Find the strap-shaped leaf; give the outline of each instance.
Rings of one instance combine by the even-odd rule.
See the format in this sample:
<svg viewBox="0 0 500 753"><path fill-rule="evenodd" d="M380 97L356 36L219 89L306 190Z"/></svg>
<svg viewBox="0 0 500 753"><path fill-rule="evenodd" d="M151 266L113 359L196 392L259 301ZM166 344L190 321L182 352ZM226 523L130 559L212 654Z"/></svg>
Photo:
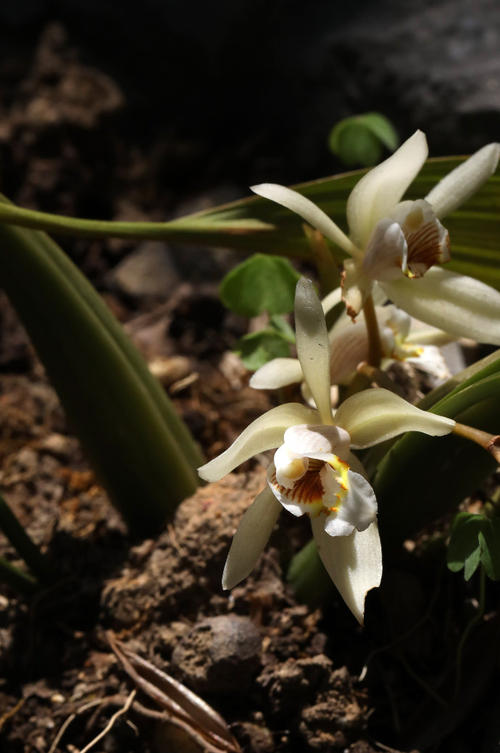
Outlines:
<svg viewBox="0 0 500 753"><path fill-rule="evenodd" d="M310 255L310 246L303 230L301 218L283 207L258 197L251 197L165 223L110 222L64 217L0 204L0 221L41 229L57 234L70 234L85 237L119 237L149 239L168 239L200 245L222 246L248 253L256 251L303 258ZM452 259L447 268L478 278L500 290L500 176L497 172L462 208L446 217L445 226L449 229L452 246ZM346 232L346 202L351 190L366 171L359 170L298 185L295 189L316 203ZM465 157L449 157L428 159L407 193L409 198L422 198L448 173L464 161ZM345 254L339 249L334 252L340 257Z"/></svg>
<svg viewBox="0 0 500 753"><path fill-rule="evenodd" d="M73 428L81 440L99 478L133 530L146 531L157 527L180 501L196 489L197 480L193 467L200 462L199 454L187 430L137 351L93 288L57 245L43 233L0 224L0 281L21 318L58 393Z"/></svg>

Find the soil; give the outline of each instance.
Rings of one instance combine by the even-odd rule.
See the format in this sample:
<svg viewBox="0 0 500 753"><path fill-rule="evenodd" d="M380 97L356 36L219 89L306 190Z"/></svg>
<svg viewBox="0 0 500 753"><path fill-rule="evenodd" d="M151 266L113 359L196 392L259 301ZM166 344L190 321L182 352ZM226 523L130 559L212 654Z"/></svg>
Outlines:
<svg viewBox="0 0 500 753"><path fill-rule="evenodd" d="M157 715L164 708L136 686L109 642L113 639L193 691L222 715L231 733L244 753L452 751L455 753L498 751L498 586L488 584L485 617L474 628L459 660L459 646L477 607L478 585L446 571L443 551L449 520L440 521L386 561L383 588L369 594L365 628L359 627L321 571L304 602L287 582L288 563L308 540L307 525L285 514L251 577L230 593L221 591L221 573L233 533L243 512L264 484L266 458L247 463L240 472L203 488L181 504L172 522L154 539L135 541L111 506L71 433L54 392L14 312L4 297L0 298L0 490L34 541L46 555L58 576L33 597L23 597L4 586L0 592L0 750L7 753L77 753L99 734L129 699L130 705L93 749L109 753L163 753L214 749ZM146 152L123 136L116 145L111 126L127 98L111 77L82 63L61 27L51 26L42 34L32 67L25 70L13 54L0 72L7 85L0 143L7 193L23 205L90 216L157 217L163 199L173 212L215 202L221 189L195 196L188 191L176 205L159 179L150 155L172 152L180 145L157 141ZM157 253L126 242L83 242L69 239L63 245L97 286L161 381L208 458L223 450L250 421L272 406L271 397L248 388L248 375L230 349L249 323L225 311L217 298L217 280L234 261L232 254L203 252L203 263L194 267L197 250L162 249L165 287L150 286L149 264L158 265ZM0 537L0 556L20 565L12 548ZM119 265L135 257L128 271Z"/></svg>

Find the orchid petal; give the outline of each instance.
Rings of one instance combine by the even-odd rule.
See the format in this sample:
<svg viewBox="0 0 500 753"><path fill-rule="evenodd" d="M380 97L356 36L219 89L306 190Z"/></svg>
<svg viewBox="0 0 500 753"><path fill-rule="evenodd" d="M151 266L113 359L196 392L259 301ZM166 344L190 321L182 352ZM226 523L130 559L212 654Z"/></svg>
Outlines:
<svg viewBox="0 0 500 753"><path fill-rule="evenodd" d="M330 371L328 334L324 314L318 297L310 280L302 278L297 282L295 298L295 321L297 352L304 378L309 387L321 417L321 423L332 424L330 396Z"/></svg>
<svg viewBox="0 0 500 753"><path fill-rule="evenodd" d="M455 421L451 419L421 410L389 390L378 388L366 390L351 396L340 405L335 416L335 422L347 430L351 437L351 446L360 449L368 447L391 438L407 431L419 431L432 436L440 436L450 433L455 425Z"/></svg>
<svg viewBox="0 0 500 753"><path fill-rule="evenodd" d="M426 373L432 388L435 388L451 377L451 373L443 355L438 347L431 345L423 346L419 355L414 357L410 357L406 359L408 362L413 363L415 367Z"/></svg>
<svg viewBox="0 0 500 753"><path fill-rule="evenodd" d="M371 523L376 519L377 511L377 502L373 488L363 476L349 469L347 476L348 486L347 494L342 500L337 513L328 516L324 526L326 533L331 536L346 535L350 533L355 529L359 531L366 530ZM350 525L350 531L345 527Z"/></svg>
<svg viewBox="0 0 500 753"><path fill-rule="evenodd" d="M231 589L250 574L268 541L282 508L270 489L266 487L256 498L250 507L244 513L233 539L226 561L222 578L222 589Z"/></svg>
<svg viewBox="0 0 500 753"><path fill-rule="evenodd" d="M334 308L337 304L341 302L342 298L342 290L340 286L329 293L322 299L321 304L325 315Z"/></svg>
<svg viewBox="0 0 500 753"><path fill-rule="evenodd" d="M290 485L285 486L278 481L276 468L273 462L268 468L267 477L269 488L277 500L288 512L297 517L307 514L314 516L320 513L323 507L323 500L325 493L325 486L320 472L316 470L308 471Z"/></svg>
<svg viewBox="0 0 500 753"><path fill-rule="evenodd" d="M380 541L376 522L372 523L364 532L354 531L351 535L331 537L324 530L322 516L311 519L313 533L320 557L329 575L349 608L359 623L363 625L365 597L368 591L379 586L382 575L382 557Z"/></svg>
<svg viewBox="0 0 500 753"><path fill-rule="evenodd" d="M356 370L357 366L368 358L369 343L367 329L364 321L359 321L355 323L349 320L344 326L337 328L330 340L331 355L330 362L330 372L332 384L342 384L347 382Z"/></svg>
<svg viewBox="0 0 500 753"><path fill-rule="evenodd" d="M500 143L491 143L478 150L467 160L444 177L427 195L426 199L432 206L437 217L440 218L452 212L468 200L496 170L500 154Z"/></svg>
<svg viewBox="0 0 500 753"><path fill-rule="evenodd" d="M349 254L353 253L353 245L351 241L326 213L310 200L292 189L277 184L266 183L252 186L251 190L257 195L275 202L280 205L285 207L294 212Z"/></svg>
<svg viewBox="0 0 500 753"><path fill-rule="evenodd" d="M288 358L276 358L261 366L252 376L249 383L252 388L257 389L277 389L295 383L301 382L303 378L302 368L298 359Z"/></svg>
<svg viewBox="0 0 500 753"><path fill-rule="evenodd" d="M311 425L295 425L286 430L284 437L284 443L290 452L299 457L306 457L325 461L330 458L332 454L345 458L349 450L350 440L349 433L339 426Z"/></svg>
<svg viewBox="0 0 500 753"><path fill-rule="evenodd" d="M363 259L362 268L367 277L374 280L389 280L399 278L407 269L407 263L408 249L406 240L401 227L398 223L388 218L382 218L377 224L372 234Z"/></svg>
<svg viewBox="0 0 500 753"><path fill-rule="evenodd" d="M296 403L288 403L269 410L251 423L241 434L226 451L198 469L199 476L206 481L217 481L230 472L236 467L254 455L277 447L282 444L284 432L290 427L298 423L318 423L318 412Z"/></svg>
<svg viewBox="0 0 500 753"><path fill-rule="evenodd" d="M428 149L425 135L421 131L417 131L392 155L379 165L368 172L355 186L349 197L347 205L347 220L353 242L359 247L365 248L375 226L379 220L389 215L393 207L399 202L403 195L422 167L428 155Z"/></svg>
<svg viewBox="0 0 500 753"><path fill-rule="evenodd" d="M477 279L455 273L435 266L423 277L412 281L405 278L395 281L381 283L389 298L398 306L404 309L412 316L458 337L469 337L479 342L500 345L500 293Z"/></svg>
<svg viewBox="0 0 500 753"><path fill-rule="evenodd" d="M415 320L412 320L412 326L408 335L405 339L408 344L412 344L425 346L429 345L441 346L447 344L456 340L456 336L450 334L450 333L434 327L422 324L419 326L414 325Z"/></svg>

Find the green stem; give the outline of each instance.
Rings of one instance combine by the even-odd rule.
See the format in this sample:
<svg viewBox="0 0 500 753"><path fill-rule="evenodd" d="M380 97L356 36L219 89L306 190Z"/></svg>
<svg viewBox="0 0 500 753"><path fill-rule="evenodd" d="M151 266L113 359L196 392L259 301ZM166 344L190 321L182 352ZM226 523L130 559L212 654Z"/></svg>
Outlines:
<svg viewBox="0 0 500 753"><path fill-rule="evenodd" d="M486 573L483 565L481 565L480 570L479 599L478 609L476 614L472 618L467 625L462 635L457 649L455 687L454 696L456 698L460 689L463 660L463 653L465 645L473 628L483 618L485 607Z"/></svg>
<svg viewBox="0 0 500 753"><path fill-rule="evenodd" d="M51 576L51 571L46 559L28 535L4 499L0 495L0 528L3 532L9 541L33 572L42 579L47 579Z"/></svg>
<svg viewBox="0 0 500 753"><path fill-rule="evenodd" d="M33 593L37 588L37 582L35 578L16 567L0 556L0 582L6 583L9 586L14 590L28 595Z"/></svg>
<svg viewBox="0 0 500 753"><path fill-rule="evenodd" d="M117 238L143 240L171 240L195 242L197 237L213 237L214 246L218 243L221 235L254 235L270 231L274 227L257 219L217 221L200 218L195 215L166 222L129 222L83 219L54 214L18 207L10 203L0 204L0 223L15 225L21 227L44 231L57 235L70 235L89 238Z"/></svg>
<svg viewBox="0 0 500 753"><path fill-rule="evenodd" d="M492 455L497 462L500 463L500 436L491 434L473 427L456 422L453 432L454 433L476 443Z"/></svg>
<svg viewBox="0 0 500 753"><path fill-rule="evenodd" d="M378 324L373 299L371 295L369 295L364 303L363 308L368 335L369 344L368 353L368 361L369 365L379 368L382 357L382 349Z"/></svg>

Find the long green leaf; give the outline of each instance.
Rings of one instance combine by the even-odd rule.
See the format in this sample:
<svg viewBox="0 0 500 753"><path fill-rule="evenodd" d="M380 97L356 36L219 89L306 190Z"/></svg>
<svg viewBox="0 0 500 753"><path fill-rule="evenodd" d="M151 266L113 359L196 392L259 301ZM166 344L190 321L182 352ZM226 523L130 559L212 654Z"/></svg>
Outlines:
<svg viewBox="0 0 500 753"><path fill-rule="evenodd" d="M495 462L488 453L470 442L454 435L438 438L433 438L410 432L393 444L379 464L373 482L379 503L380 528L386 544L398 542L434 520L444 513L456 507L461 500L476 489L484 479L495 467ZM466 380L461 388L457 388L436 403L431 410L445 416L451 417L462 423L496 434L500 428L500 372L492 373L490 363L483 371L483 378L478 371L476 380Z"/></svg>
<svg viewBox="0 0 500 753"><path fill-rule="evenodd" d="M133 530L144 532L159 526L180 501L195 490L197 481L193 466L201 460L188 432L135 349L93 288L51 239L41 232L2 225L0 229L0 281L25 325L59 395L74 429L79 436L101 481Z"/></svg>
<svg viewBox="0 0 500 753"><path fill-rule="evenodd" d="M86 237L118 237L149 239L167 239L201 245L223 246L245 252L271 253L302 258L310 255L309 243L304 235L301 219L283 207L257 197L252 197L165 223L109 222L63 217L6 205L0 207L0 221L44 230L57 234L70 234ZM445 222L452 240L452 261L448 264L449 268L478 278L500 290L500 177L497 173L459 210L447 217ZM345 230L345 209L347 197L365 170L359 170L298 185L296 189L315 202ZM463 161L464 157L429 159L407 193L410 198L424 197L435 184L451 170Z"/></svg>

